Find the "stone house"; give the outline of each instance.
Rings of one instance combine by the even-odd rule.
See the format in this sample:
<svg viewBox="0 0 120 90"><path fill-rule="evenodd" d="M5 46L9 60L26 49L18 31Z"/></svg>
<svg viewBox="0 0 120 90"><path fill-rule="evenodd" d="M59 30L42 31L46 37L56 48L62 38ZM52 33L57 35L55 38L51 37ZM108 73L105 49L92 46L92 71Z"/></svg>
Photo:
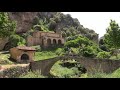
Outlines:
<svg viewBox="0 0 120 90"><path fill-rule="evenodd" d="M21 63L24 62L33 62L35 54L35 50L36 51L34 48L25 46L19 46L17 47L11 48L10 51L10 58L17 62Z"/></svg>
<svg viewBox="0 0 120 90"><path fill-rule="evenodd" d="M33 32L32 36L28 36L27 39L27 46L32 46L39 45L43 47L44 48L46 48L52 46L59 45L63 45L65 41L65 40L62 36L62 34L53 32L47 32L39 31L35 31L37 32Z"/></svg>

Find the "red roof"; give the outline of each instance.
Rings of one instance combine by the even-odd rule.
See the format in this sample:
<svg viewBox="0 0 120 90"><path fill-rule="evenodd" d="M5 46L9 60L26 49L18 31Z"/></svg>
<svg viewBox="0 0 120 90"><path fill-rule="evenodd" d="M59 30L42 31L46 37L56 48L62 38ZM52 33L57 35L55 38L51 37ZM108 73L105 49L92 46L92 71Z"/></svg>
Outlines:
<svg viewBox="0 0 120 90"><path fill-rule="evenodd" d="M18 46L17 48L21 50L26 50L31 51L35 51L36 49L31 47L23 46Z"/></svg>

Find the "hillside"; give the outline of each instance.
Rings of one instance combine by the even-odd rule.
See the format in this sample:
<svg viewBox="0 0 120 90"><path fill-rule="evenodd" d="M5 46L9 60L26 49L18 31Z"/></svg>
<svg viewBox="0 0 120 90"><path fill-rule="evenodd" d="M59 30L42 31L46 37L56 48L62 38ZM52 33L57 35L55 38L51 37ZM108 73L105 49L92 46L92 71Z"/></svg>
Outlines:
<svg viewBox="0 0 120 90"><path fill-rule="evenodd" d="M79 19L73 18L68 14L66 15L62 14L64 13L58 12L8 12L9 16L11 20L15 20L17 23L17 28L16 32L19 33L24 33L30 31L33 26L38 25L43 29L57 32L61 32L63 36L67 37L72 36L78 35L81 34L96 42L98 42L98 34L93 30L91 30L82 26L78 20Z"/></svg>

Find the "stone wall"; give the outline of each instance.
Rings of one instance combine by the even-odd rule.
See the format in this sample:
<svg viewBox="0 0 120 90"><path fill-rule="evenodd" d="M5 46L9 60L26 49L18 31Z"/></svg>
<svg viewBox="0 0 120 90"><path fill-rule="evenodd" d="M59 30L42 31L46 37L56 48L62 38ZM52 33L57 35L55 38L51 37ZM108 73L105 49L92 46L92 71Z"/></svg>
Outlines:
<svg viewBox="0 0 120 90"><path fill-rule="evenodd" d="M29 70L29 65L27 66L22 67L20 66L14 67L0 71L0 78L17 78L21 75L27 73Z"/></svg>
<svg viewBox="0 0 120 90"><path fill-rule="evenodd" d="M42 72L40 73L44 75L48 75L50 74L50 70L55 63L60 60L65 60L74 59L79 62L80 62L80 64L84 66L87 70L88 74L90 71L90 73L93 72L91 73L97 72L101 72L110 73L119 68L120 66L120 61L118 60L101 59L86 58L85 57L73 56L64 56L62 57L58 57L44 60L40 60L40 61L33 62L29 65L31 65L31 70L36 71L34 70L39 70Z"/></svg>
<svg viewBox="0 0 120 90"><path fill-rule="evenodd" d="M34 32L32 36L28 36L27 39L27 45L30 46L37 45L41 45L42 47L46 47L45 48L50 46L48 42L48 39L50 39L52 45L53 43L54 45L53 40L55 40L56 44L60 45L58 44L61 44L57 42L60 41L62 45L65 43L64 37L63 39L61 34L59 34L52 32L47 32L37 31L39 32Z"/></svg>
<svg viewBox="0 0 120 90"><path fill-rule="evenodd" d="M27 54L29 57L29 61L26 62L30 62L34 60L34 51L27 51L25 52L24 50L20 50L15 47L13 48L11 48L10 51L10 57L18 62L23 62L21 61L21 57L23 54Z"/></svg>

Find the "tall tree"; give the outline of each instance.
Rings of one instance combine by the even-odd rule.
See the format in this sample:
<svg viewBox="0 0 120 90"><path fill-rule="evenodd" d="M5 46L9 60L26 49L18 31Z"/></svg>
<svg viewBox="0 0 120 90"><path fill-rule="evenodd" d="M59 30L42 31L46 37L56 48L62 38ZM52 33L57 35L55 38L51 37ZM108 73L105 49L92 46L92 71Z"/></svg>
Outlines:
<svg viewBox="0 0 120 90"><path fill-rule="evenodd" d="M10 20L8 16L7 12L0 12L0 38L4 37L8 37L15 32L16 27L16 23L15 22Z"/></svg>
<svg viewBox="0 0 120 90"><path fill-rule="evenodd" d="M110 25L107 29L106 31L105 38L104 40L108 47L109 46L111 48L115 48L115 50L119 49L120 47L120 28L118 24L117 24L115 20L111 20ZM117 57L117 54L116 55Z"/></svg>

